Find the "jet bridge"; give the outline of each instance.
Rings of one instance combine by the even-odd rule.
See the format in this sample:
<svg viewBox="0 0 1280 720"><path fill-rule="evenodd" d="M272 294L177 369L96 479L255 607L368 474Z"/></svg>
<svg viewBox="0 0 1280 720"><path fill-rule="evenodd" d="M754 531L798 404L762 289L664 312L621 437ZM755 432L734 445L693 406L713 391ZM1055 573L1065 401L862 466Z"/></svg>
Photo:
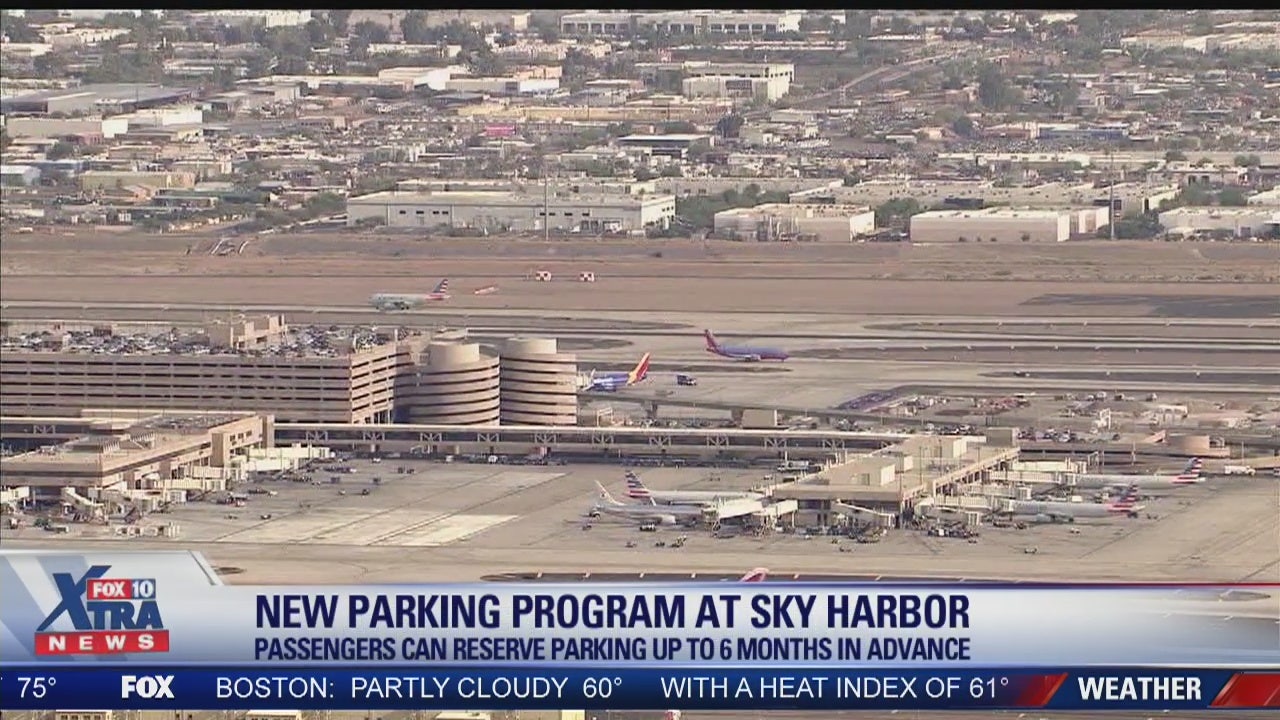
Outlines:
<svg viewBox="0 0 1280 720"><path fill-rule="evenodd" d="M759 499L749 498L741 498L721 502L707 510L713 522L759 514L765 511L766 506Z"/></svg>
<svg viewBox="0 0 1280 720"><path fill-rule="evenodd" d="M871 523L883 527L896 527L897 519L896 514L871 509L865 507L842 502L832 502L831 507L832 511L854 520Z"/></svg>

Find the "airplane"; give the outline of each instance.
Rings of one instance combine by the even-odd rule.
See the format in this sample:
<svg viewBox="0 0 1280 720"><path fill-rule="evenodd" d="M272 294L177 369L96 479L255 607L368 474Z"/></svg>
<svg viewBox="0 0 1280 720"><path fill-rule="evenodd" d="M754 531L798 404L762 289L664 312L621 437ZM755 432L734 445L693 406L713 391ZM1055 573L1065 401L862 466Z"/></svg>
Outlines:
<svg viewBox="0 0 1280 720"><path fill-rule="evenodd" d="M585 391L612 392L620 388L633 385L647 379L650 363L650 353L645 353L637 364L630 372L615 372L597 373L593 370L589 376L585 387Z"/></svg>
<svg viewBox="0 0 1280 720"><path fill-rule="evenodd" d="M600 500L592 507L591 515L608 514L645 523L651 523L663 525L674 525L699 519L703 516L703 508L688 506L659 506L651 502L647 504L625 504L615 499L602 484L596 481Z"/></svg>
<svg viewBox="0 0 1280 720"><path fill-rule="evenodd" d="M650 490L634 472L628 471L625 475L629 498L661 505L708 505L730 500L763 498L763 494L746 491L658 491Z"/></svg>
<svg viewBox="0 0 1280 720"><path fill-rule="evenodd" d="M440 281L431 292L424 294L410 294L380 293L373 295L370 299L370 304L380 311L406 310L420 307L430 302L448 300L451 296L449 292L449 282L447 278Z"/></svg>
<svg viewBox="0 0 1280 720"><path fill-rule="evenodd" d="M773 360L784 361L790 357L786 351L776 348L721 345L710 330L703 330L706 343L706 351L723 357L736 360L750 362L757 362L763 360Z"/></svg>
<svg viewBox="0 0 1280 720"><path fill-rule="evenodd" d="M1070 484L1080 488L1095 489L1135 486L1141 488L1154 488L1200 484L1205 481L1202 475L1203 461L1199 458L1192 458L1177 475L1137 475L1115 474L1076 474Z"/></svg>
<svg viewBox="0 0 1280 720"><path fill-rule="evenodd" d="M770 572L767 568L759 567L752 570L739 579L739 582L747 583L764 582Z"/></svg>
<svg viewBox="0 0 1280 720"><path fill-rule="evenodd" d="M1130 487L1124 496L1113 501L1098 503L1059 501L1011 501L1007 513L1016 516L1028 516L1053 522L1073 522L1078 518L1102 518L1123 515L1134 518L1146 506L1137 504L1136 488Z"/></svg>

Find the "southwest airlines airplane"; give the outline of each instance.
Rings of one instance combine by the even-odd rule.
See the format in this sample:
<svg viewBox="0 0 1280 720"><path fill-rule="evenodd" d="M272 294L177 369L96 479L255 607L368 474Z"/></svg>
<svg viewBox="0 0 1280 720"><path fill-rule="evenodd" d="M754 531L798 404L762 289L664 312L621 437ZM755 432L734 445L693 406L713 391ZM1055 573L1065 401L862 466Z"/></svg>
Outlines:
<svg viewBox="0 0 1280 720"><path fill-rule="evenodd" d="M431 292L424 294L406 294L380 293L373 295L370 299L370 304L380 311L406 310L421 307L431 302L448 300L451 296L449 292L449 282L447 278L441 280Z"/></svg>
<svg viewBox="0 0 1280 720"><path fill-rule="evenodd" d="M741 361L752 362L764 360L772 360L785 361L790 355L782 349L763 347L722 345L710 330L703 330L706 343L706 351L719 356Z"/></svg>
<svg viewBox="0 0 1280 720"><path fill-rule="evenodd" d="M650 364L650 353L645 353L633 370L626 372L614 372L598 373L593 370L589 376L585 387L586 391L612 392L624 387L634 385L646 379Z"/></svg>

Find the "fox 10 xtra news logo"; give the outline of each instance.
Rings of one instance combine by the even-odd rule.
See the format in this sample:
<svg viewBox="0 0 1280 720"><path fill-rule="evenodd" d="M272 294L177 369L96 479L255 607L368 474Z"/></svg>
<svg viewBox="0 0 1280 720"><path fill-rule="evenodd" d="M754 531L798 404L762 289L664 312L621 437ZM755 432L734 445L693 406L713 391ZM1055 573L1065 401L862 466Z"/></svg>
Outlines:
<svg viewBox="0 0 1280 720"><path fill-rule="evenodd" d="M169 652L169 632L164 626L156 600L156 583L155 579L119 578L106 577L111 567L107 565L93 566L78 579L70 573L53 573L52 578L61 600L35 631L35 654L39 656L68 655L101 655L135 653Z"/></svg>

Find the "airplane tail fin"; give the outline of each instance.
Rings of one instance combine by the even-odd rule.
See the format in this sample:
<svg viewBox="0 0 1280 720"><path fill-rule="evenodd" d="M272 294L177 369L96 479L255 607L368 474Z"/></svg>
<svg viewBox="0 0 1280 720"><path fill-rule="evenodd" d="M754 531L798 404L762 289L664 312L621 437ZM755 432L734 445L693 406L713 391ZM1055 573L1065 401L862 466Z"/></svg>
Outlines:
<svg viewBox="0 0 1280 720"><path fill-rule="evenodd" d="M719 349L719 344L713 333L708 329L704 329L704 336L706 343L706 350L713 352L717 352Z"/></svg>
<svg viewBox="0 0 1280 720"><path fill-rule="evenodd" d="M622 504L614 498L610 492L598 481L596 481L600 499L610 505L618 505Z"/></svg>
<svg viewBox="0 0 1280 720"><path fill-rule="evenodd" d="M652 494L635 473L628 471L625 477L629 497L641 500L652 500Z"/></svg>
<svg viewBox="0 0 1280 720"><path fill-rule="evenodd" d="M1187 479L1199 479L1203 470L1203 462L1199 457L1190 459L1181 472L1180 477Z"/></svg>
<svg viewBox="0 0 1280 720"><path fill-rule="evenodd" d="M763 582L767 577L769 573L768 568L758 567L745 574L740 580L740 582L748 583Z"/></svg>
<svg viewBox="0 0 1280 720"><path fill-rule="evenodd" d="M645 379L649 370L651 353L645 353L635 367L628 375L628 385L634 384Z"/></svg>
<svg viewBox="0 0 1280 720"><path fill-rule="evenodd" d="M449 282L448 278L443 278L437 285L432 292L436 294L444 294L448 292L449 286Z"/></svg>

